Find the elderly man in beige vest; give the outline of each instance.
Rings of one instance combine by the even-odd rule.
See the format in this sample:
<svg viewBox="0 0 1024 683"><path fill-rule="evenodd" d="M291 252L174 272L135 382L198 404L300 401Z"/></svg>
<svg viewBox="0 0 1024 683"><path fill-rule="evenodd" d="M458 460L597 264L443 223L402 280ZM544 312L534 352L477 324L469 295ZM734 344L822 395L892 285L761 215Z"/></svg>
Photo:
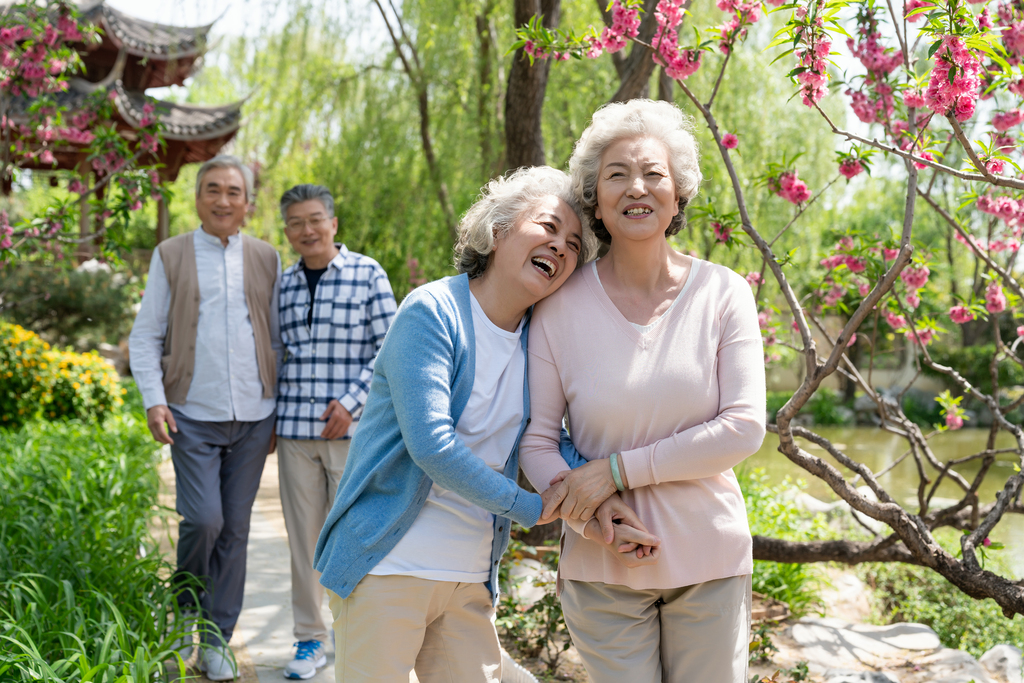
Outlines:
<svg viewBox="0 0 1024 683"><path fill-rule="evenodd" d="M280 364L281 346L277 304L281 273L280 258L272 246L240 232L253 191L253 173L234 156L218 156L202 165L196 179L196 209L202 225L197 230L166 240L154 251L144 297L129 339L131 368L146 406L149 429L157 441L170 445L176 478L176 509L182 517L177 548L179 572L200 578L199 605L190 605L191 594L182 596L186 605L214 623L221 633L203 633L199 664L210 680L232 680L238 673L227 647L242 606L250 516L267 454L273 448L277 370ZM192 654L187 643L180 653L186 658Z"/></svg>

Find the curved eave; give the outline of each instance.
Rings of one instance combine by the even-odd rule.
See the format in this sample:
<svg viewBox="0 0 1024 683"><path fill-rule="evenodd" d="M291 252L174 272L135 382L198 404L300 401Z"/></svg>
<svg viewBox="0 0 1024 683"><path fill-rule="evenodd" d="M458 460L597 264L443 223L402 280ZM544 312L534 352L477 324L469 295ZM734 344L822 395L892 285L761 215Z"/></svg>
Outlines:
<svg viewBox="0 0 1024 683"><path fill-rule="evenodd" d="M216 107L205 107L180 104L162 101L154 101L161 120L165 127L163 135L166 140L195 141L211 140L233 135L241 126L241 109L245 100ZM142 127L140 122L144 118L143 105L148 101L142 93L132 93L125 90L122 82L118 81L114 86L117 95L115 103L122 118L130 125L137 128Z"/></svg>
<svg viewBox="0 0 1024 683"><path fill-rule="evenodd" d="M108 6L100 0L87 8L82 6L83 17L88 20L102 25L106 36L117 49L124 48L130 55L160 61L181 60L201 57L207 49L207 36L214 23L196 27L178 27L143 20L132 17Z"/></svg>

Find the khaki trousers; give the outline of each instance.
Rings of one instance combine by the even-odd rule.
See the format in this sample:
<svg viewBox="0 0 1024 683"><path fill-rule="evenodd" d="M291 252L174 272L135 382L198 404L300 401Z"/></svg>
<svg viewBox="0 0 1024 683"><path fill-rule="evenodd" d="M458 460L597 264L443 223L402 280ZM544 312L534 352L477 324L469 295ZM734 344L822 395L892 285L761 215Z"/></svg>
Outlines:
<svg viewBox="0 0 1024 683"><path fill-rule="evenodd" d="M313 567L313 556L318 537L334 499L344 469L351 440L303 440L277 439L280 494L291 555L291 591L294 622L294 636L298 641L317 640L326 644L328 637L328 630L321 613L324 590L319 581L320 574Z"/></svg>
<svg viewBox="0 0 1024 683"><path fill-rule="evenodd" d="M741 575L680 588L664 590L633 590L626 586L565 580L561 595L564 617L574 643L593 683L618 683L622 681L677 683L746 683L750 621L751 575Z"/></svg>
<svg viewBox="0 0 1024 683"><path fill-rule="evenodd" d="M407 683L414 669L420 683L499 683L501 676L501 653L493 620L494 614L490 593L483 583L462 583L427 580L413 577L366 575L349 596L343 599L329 590L330 606L334 618L336 683Z"/></svg>

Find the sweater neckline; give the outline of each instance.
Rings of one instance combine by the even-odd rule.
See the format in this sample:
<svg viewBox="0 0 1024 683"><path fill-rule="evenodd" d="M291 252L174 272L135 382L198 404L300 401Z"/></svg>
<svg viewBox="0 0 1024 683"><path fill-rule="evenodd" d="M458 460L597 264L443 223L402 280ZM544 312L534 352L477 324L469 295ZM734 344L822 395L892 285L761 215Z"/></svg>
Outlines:
<svg viewBox="0 0 1024 683"><path fill-rule="evenodd" d="M652 342L662 334L664 329L669 326L663 323L680 305L690 292L703 264L702 260L691 256L692 261L690 270L681 289L666 311L642 331L625 317L610 298L601 282L596 270L596 260L590 263L590 267L584 269L584 279L596 297L608 314L622 331L639 346L644 349Z"/></svg>

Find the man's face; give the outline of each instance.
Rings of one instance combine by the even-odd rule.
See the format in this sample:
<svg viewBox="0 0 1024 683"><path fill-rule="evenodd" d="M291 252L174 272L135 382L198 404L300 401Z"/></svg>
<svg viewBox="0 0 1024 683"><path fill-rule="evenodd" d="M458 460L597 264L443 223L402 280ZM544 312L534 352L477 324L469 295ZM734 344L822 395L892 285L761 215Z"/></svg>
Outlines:
<svg viewBox="0 0 1024 683"><path fill-rule="evenodd" d="M238 169L231 167L210 169L203 177L196 203L197 213L204 228L209 233L223 238L237 233L244 221L248 204L244 178Z"/></svg>
<svg viewBox="0 0 1024 683"><path fill-rule="evenodd" d="M293 204L286 209L285 226L285 234L293 248L308 262L312 260L319 261L319 257L334 256L334 240L338 227L337 218L329 215L323 203L315 199Z"/></svg>

